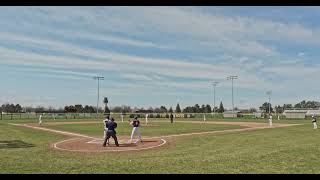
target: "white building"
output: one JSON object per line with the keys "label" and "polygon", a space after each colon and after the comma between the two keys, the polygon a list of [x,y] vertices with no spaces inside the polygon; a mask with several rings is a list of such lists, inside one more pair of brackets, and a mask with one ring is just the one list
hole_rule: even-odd
{"label": "white building", "polygon": [[286,116],[287,119],[304,119],[306,118],[307,110],[286,110],[282,113]]}
{"label": "white building", "polygon": [[320,115],[320,110],[308,110],[306,114],[306,116],[310,116],[314,115],[319,117]]}
{"label": "white building", "polygon": [[226,118],[231,118],[240,117],[241,113],[240,115],[240,111],[226,111],[223,113],[223,117]]}
{"label": "white building", "polygon": [[263,117],[262,114],[263,116],[262,111],[258,111],[253,113],[255,119],[256,118],[262,118]]}

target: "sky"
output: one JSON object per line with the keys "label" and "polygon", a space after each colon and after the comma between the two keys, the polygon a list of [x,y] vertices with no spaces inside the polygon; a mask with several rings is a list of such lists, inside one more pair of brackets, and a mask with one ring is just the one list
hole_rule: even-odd
{"label": "sky", "polygon": [[240,108],[256,108],[268,100],[267,91],[272,90],[271,104],[275,105],[287,103],[295,104],[303,100],[319,100],[320,82],[318,75],[320,68],[320,7],[244,7],[206,7],[163,7],[12,7],[1,7],[0,8],[0,103],[18,103],[24,106],[46,106],[61,107],[72,104],[97,105],[97,82],[92,76],[102,76],[106,78],[100,82],[100,106],[104,97],[108,97],[110,106],[127,105],[146,108],[163,106],[175,108],[178,101],[182,108],[196,104],[213,104],[213,81],[220,82],[216,88],[216,106],[222,101],[226,109],[232,107],[232,82],[226,78],[232,75],[239,76],[234,82],[234,106]]}

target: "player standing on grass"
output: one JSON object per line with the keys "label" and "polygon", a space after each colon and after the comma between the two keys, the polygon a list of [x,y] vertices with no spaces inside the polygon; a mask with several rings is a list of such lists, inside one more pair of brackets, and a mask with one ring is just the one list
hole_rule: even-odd
{"label": "player standing on grass", "polygon": [[269,126],[272,127],[272,114],[270,114],[269,117]]}
{"label": "player standing on grass", "polygon": [[124,116],[122,111],[121,113],[121,119],[123,123]]}
{"label": "player standing on grass", "polygon": [[148,114],[145,115],[146,120],[146,124],[148,124]]}
{"label": "player standing on grass", "polygon": [[142,141],[143,143],[141,136],[139,128],[140,126],[140,122],[137,117],[137,116],[131,121],[129,120],[131,125],[133,126],[133,127],[130,139],[128,143],[131,143],[133,139],[135,133],[136,134],[137,132],[138,137],[141,143]]}
{"label": "player standing on grass", "polygon": [[114,122],[114,118],[110,118],[112,119],[108,121],[106,126],[107,128],[106,138],[104,140],[103,146],[106,147],[107,141],[109,146],[109,138],[112,137],[114,139],[116,146],[120,146],[119,145],[117,138],[115,129],[117,128],[117,124],[118,123]]}
{"label": "player standing on grass", "polygon": [[39,124],[41,127],[42,123],[42,114],[40,114],[39,119]]}
{"label": "player standing on grass", "polygon": [[312,115],[312,120],[313,126],[314,128],[312,129],[317,129],[317,121],[315,115]]}
{"label": "player standing on grass", "polygon": [[173,119],[174,117],[172,113],[170,115],[170,119],[171,123],[173,123]]}

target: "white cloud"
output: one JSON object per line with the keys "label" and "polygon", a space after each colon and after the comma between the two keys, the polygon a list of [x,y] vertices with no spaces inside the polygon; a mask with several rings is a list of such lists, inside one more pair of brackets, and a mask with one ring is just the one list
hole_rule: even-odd
{"label": "white cloud", "polygon": [[[137,69],[140,69],[140,73],[144,72],[145,76],[154,75],[158,75],[175,77],[194,78],[198,78],[209,81],[213,77],[216,79],[224,79],[229,75],[229,72],[236,74],[240,77],[247,77],[244,79],[239,78],[239,86],[246,88],[262,88],[265,83],[254,74],[248,74],[247,72],[241,71],[241,68],[235,67],[228,65],[214,65],[195,62],[184,62],[180,60],[150,58],[126,55],[108,52],[104,52],[88,49],[76,49],[70,46],[70,50],[75,53],[80,53],[83,55],[92,55],[91,61],[86,60],[73,57],[63,57],[48,55],[42,55],[34,53],[16,51],[5,48],[0,48],[0,56],[3,60],[2,63],[17,64],[22,64],[32,66],[42,66],[50,68],[75,68],[109,70],[119,72],[136,72]],[[63,46],[61,50],[66,49],[67,46]],[[98,59],[100,60],[93,60]]]}
{"label": "white cloud", "polygon": [[126,74],[121,74],[122,77],[128,79],[133,80],[137,80],[150,81],[153,79],[145,75],[137,74],[130,74],[124,73]]}
{"label": "white cloud", "polygon": [[[39,30],[43,34],[47,33],[59,38],[42,38],[35,33],[31,36],[8,32],[0,31],[0,39],[3,45],[0,49],[0,63],[26,66],[25,71],[40,73],[52,78],[82,79],[93,74],[84,72],[88,70],[97,70],[104,73],[114,73],[118,76],[127,79],[144,81],[139,85],[135,84],[130,85],[144,90],[148,86],[150,91],[162,87],[175,88],[181,90],[190,89],[200,91],[210,86],[209,82],[213,79],[223,80],[220,88],[229,88],[232,84],[224,79],[229,75],[238,75],[239,79],[235,81],[238,88],[243,88],[263,91],[270,87],[276,87],[276,90],[284,92],[290,90],[299,82],[302,88],[311,82],[305,77],[313,77],[317,74],[318,64],[311,67],[304,66],[301,60],[305,55],[305,51],[297,54],[301,59],[295,59],[291,57],[277,48],[278,44],[284,45],[288,44],[311,45],[318,47],[320,38],[319,29],[305,27],[299,24],[284,23],[241,16],[225,16],[201,12],[197,8],[189,7],[108,7],[104,8],[96,7],[66,7],[59,8],[53,7],[42,7],[40,8],[19,8],[23,13],[23,17],[16,16],[15,20],[21,27]],[[145,53],[122,53],[111,48],[100,50],[94,48],[85,43],[79,44],[69,39],[85,41],[90,40],[128,46],[146,48]],[[171,53],[184,53],[188,60],[181,58],[172,58],[164,54],[157,54],[158,49],[167,50]],[[6,42],[29,47],[22,51],[6,47]],[[32,49],[46,49],[47,54],[32,53]],[[215,58],[210,59],[212,54],[222,54],[227,56],[221,59]],[[176,78],[193,79],[199,80],[180,81]],[[197,58],[199,54],[203,55],[207,61]],[[154,48],[155,53],[150,53],[148,48]],[[268,80],[276,75],[279,80]],[[123,95],[130,92],[124,91],[117,91]],[[80,69],[84,71],[71,71],[70,69]],[[46,70],[34,70],[37,68],[46,68]],[[169,94],[175,92],[163,91]],[[3,25],[8,22],[0,22]]]}
{"label": "white cloud", "polygon": [[315,81],[317,81],[314,77],[318,74],[320,66],[319,65],[307,66],[306,66],[302,64],[293,64],[289,66],[283,66],[285,65],[270,67],[266,67],[262,69],[263,72],[275,74],[279,76],[280,77],[285,77],[287,78],[300,80],[305,79],[315,79]]}

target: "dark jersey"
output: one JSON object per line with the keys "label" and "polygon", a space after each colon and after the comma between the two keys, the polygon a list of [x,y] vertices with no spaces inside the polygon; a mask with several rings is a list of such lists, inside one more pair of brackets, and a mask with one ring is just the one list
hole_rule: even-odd
{"label": "dark jersey", "polygon": [[140,121],[135,119],[134,119],[132,123],[132,126],[135,127],[139,127],[140,125]]}
{"label": "dark jersey", "polygon": [[313,123],[318,121],[315,119],[317,118],[313,118],[312,121]]}
{"label": "dark jersey", "polygon": [[106,119],[103,121],[104,123],[105,128],[109,128],[107,126],[107,123],[111,120],[108,119]]}
{"label": "dark jersey", "polygon": [[106,125],[108,129],[109,130],[113,130],[114,131],[117,127],[117,123],[112,121],[108,121],[107,125]]}

